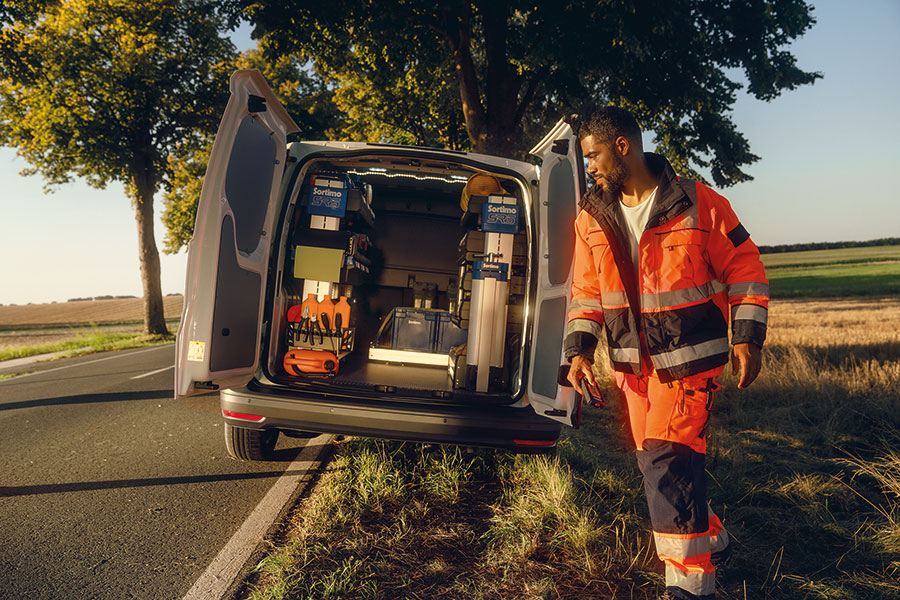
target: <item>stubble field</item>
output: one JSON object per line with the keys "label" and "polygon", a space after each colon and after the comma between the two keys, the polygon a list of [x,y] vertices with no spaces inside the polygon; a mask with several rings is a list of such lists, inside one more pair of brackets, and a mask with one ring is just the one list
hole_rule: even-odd
{"label": "stubble field", "polygon": [[[147,343],[140,337],[143,327],[143,301],[140,297],[119,299],[0,306],[0,361],[20,357],[80,348],[111,349],[124,345]],[[170,331],[175,331],[182,310],[183,296],[166,296],[164,300],[165,315]]]}
{"label": "stubble field", "polygon": [[[120,299],[94,300],[40,304],[14,305],[0,305],[0,329],[9,329],[15,327],[31,328],[109,323],[135,323],[143,320],[143,298],[122,298]],[[164,296],[164,307],[166,319],[174,319],[180,316],[183,304],[183,296]]]}

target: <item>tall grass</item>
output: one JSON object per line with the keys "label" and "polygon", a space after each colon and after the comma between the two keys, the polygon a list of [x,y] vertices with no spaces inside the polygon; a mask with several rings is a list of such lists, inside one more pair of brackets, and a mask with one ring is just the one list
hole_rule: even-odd
{"label": "tall grass", "polygon": [[[535,457],[441,449],[429,453],[417,445],[354,440],[343,445],[312,496],[298,509],[285,535],[262,562],[250,592],[252,598],[655,598],[663,586],[662,565],[655,557],[640,475],[634,463],[622,400],[609,384],[608,373],[598,372],[609,390],[607,410],[587,410],[581,430],[566,430],[554,457]],[[716,395],[708,444],[707,466],[712,503],[731,535],[738,556],[718,597],[744,600],[748,598],[861,600],[900,599],[900,299],[840,301],[782,301],[773,303],[763,374],[749,390],[737,392],[733,376],[723,376],[724,391]]]}
{"label": "tall grass", "polygon": [[250,597],[258,599],[303,598],[394,598],[407,593],[408,597],[476,597],[482,581],[473,569],[491,511],[489,506],[498,498],[495,457],[489,453],[466,455],[456,449],[440,448],[428,451],[422,445],[355,440],[341,445],[315,490],[296,515],[283,543],[257,566],[259,580],[253,587]]}

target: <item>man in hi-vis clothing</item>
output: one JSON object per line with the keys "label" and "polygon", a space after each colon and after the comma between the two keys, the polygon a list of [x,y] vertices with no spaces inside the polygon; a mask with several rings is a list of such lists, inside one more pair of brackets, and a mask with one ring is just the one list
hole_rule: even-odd
{"label": "man in hi-vis clothing", "polygon": [[581,147],[595,184],[582,200],[577,218],[573,280],[565,352],[571,363],[568,379],[578,390],[584,377],[595,386],[592,364],[598,338],[604,328],[616,382],[625,395],[639,467],[643,473],[657,553],[666,564],[666,595],[679,600],[705,600],[715,597],[715,569],[730,557],[727,532],[706,501],[705,461],[707,421],[717,380],[730,358],[741,389],[751,385],[761,368],[761,347],[766,336],[768,285],[757,249],[726,199],[701,183],[678,177],[664,157],[642,151],[641,130],[632,115],[623,109],[608,107],[597,110],[580,128]]}

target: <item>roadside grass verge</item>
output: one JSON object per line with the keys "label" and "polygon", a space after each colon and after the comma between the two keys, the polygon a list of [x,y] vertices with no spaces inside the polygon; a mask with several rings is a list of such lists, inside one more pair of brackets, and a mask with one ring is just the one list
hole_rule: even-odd
{"label": "roadside grass verge", "polygon": [[[599,589],[604,597],[632,597],[640,584],[654,588],[660,577],[645,570],[647,537],[634,513],[636,474],[603,467],[591,482],[577,481],[575,471],[559,457],[529,457],[479,450],[469,454],[457,448],[425,449],[422,445],[354,439],[342,444],[313,492],[293,517],[286,535],[260,563],[245,593],[255,600],[295,599],[490,598],[596,598]],[[610,565],[624,565],[623,572],[611,571]]]}
{"label": "roadside grass verge", "polygon": [[96,330],[92,333],[79,335],[73,338],[56,342],[24,346],[15,346],[7,348],[0,348],[0,362],[13,359],[65,351],[72,351],[66,356],[72,356],[90,353],[169,343],[173,340],[174,336],[155,336],[139,334],[103,332]]}
{"label": "roadside grass verge", "polygon": [[[663,585],[662,565],[655,556],[640,476],[631,451],[622,398],[610,387],[607,373],[598,373],[607,383],[608,409],[587,409],[581,430],[565,430],[555,457],[517,456],[480,450],[470,455],[452,447],[427,451],[420,445],[354,439],[344,443],[309,498],[299,505],[281,538],[277,540],[245,591],[253,599],[396,598],[655,599]],[[719,598],[872,600],[900,597],[900,299],[854,299],[843,301],[774,301],[762,376],[748,391],[736,391],[734,376],[723,376],[724,389],[714,400],[707,459],[710,499],[731,534],[737,558]]]}

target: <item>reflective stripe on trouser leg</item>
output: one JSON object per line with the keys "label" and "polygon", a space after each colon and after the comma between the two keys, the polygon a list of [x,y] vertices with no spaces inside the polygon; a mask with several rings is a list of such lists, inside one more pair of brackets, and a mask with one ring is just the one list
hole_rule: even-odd
{"label": "reflective stripe on trouser leg", "polygon": [[729,536],[718,516],[713,511],[711,507],[707,504],[709,525],[710,549],[711,553],[716,553],[724,551],[728,546],[730,542]]}
{"label": "reflective stripe on trouser leg", "polygon": [[685,444],[652,438],[644,440],[642,449],[636,452],[638,463],[644,477],[644,483],[658,555],[666,563],[666,584],[669,591],[676,599],[691,600],[711,598],[715,590],[714,568],[710,561],[711,543],[709,535],[709,516],[706,498],[705,456]]}
{"label": "reflective stripe on trouser leg", "polygon": [[695,597],[702,598],[714,594],[715,588],[714,568],[710,562],[710,539],[708,533],[698,534],[666,534],[653,532],[658,555],[666,564],[666,588],[673,588],[672,592],[682,592],[681,596],[689,598]]}

